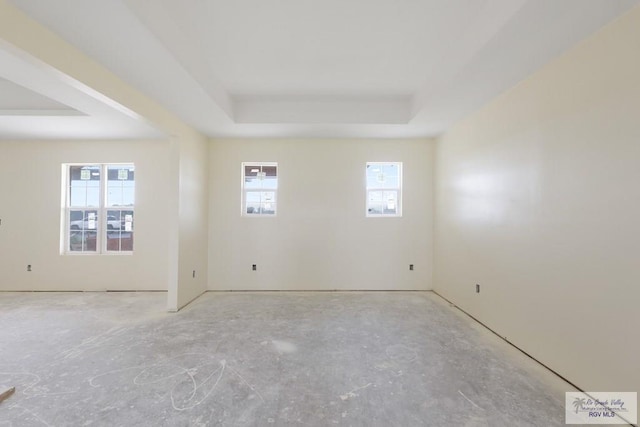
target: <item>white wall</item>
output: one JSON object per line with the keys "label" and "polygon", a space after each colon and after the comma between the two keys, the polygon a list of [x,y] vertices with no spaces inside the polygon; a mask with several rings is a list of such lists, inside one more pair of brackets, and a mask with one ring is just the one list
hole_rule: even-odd
{"label": "white wall", "polygon": [[179,248],[178,275],[179,285],[177,295],[177,309],[181,308],[206,291],[208,274],[208,179],[208,168],[209,148],[208,139],[202,137],[182,138],[179,148],[180,161],[179,186]]}
{"label": "white wall", "polygon": [[[166,172],[169,159],[169,144],[163,141],[35,142],[20,141],[14,142],[0,141],[0,284],[0,290],[166,290],[168,241],[165,229],[169,221],[165,191],[171,182]],[[136,167],[136,192],[134,253],[130,255],[60,255],[62,163],[83,163],[134,162]],[[33,272],[27,272],[27,264],[32,264]]]}
{"label": "white wall", "polygon": [[[426,140],[312,140],[214,140],[210,148],[210,192],[209,289],[248,290],[407,289],[430,289],[432,272],[432,206],[433,142]],[[403,218],[365,218],[365,166],[367,161],[400,161],[404,162]],[[276,217],[241,218],[241,165],[243,161],[278,161],[279,175],[278,212]],[[409,263],[415,264],[415,271],[409,271]],[[257,264],[257,271],[251,271],[251,264]]]}
{"label": "white wall", "polygon": [[[635,9],[574,48],[446,133],[437,143],[436,204],[435,289],[512,342],[582,388],[587,390],[640,391],[640,370],[637,365],[640,352],[640,123],[640,8]],[[481,294],[475,294],[475,283],[481,284]]]}

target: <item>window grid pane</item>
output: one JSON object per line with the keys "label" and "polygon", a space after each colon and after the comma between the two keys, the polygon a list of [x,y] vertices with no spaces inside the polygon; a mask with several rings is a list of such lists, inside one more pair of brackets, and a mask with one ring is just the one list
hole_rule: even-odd
{"label": "window grid pane", "polygon": [[107,201],[106,206],[110,207],[127,206],[134,206],[135,199],[134,176],[134,166],[117,165],[119,166],[107,166],[107,173],[108,178],[107,185]]}
{"label": "window grid pane", "polygon": [[107,210],[107,217],[106,248],[107,252],[129,251],[133,251],[133,222],[134,212],[131,210]]}
{"label": "window grid pane", "polygon": [[69,205],[73,207],[98,207],[100,196],[100,183],[101,173],[100,166],[94,165],[86,165],[84,166],[71,166],[69,170],[69,194],[70,198]]}
{"label": "window grid pane", "polygon": [[68,222],[69,243],[68,250],[77,253],[97,252],[97,227],[98,215],[96,210],[71,210],[68,217],[69,223]]}

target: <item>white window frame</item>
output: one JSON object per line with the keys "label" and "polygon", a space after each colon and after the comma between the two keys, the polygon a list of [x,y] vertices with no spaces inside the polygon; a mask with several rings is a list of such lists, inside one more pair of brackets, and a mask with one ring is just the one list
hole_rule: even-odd
{"label": "white window frame", "polygon": [[[403,162],[381,162],[367,162],[365,168],[365,185],[366,189],[365,194],[365,215],[369,218],[377,218],[402,217],[403,193],[402,195],[403,177]],[[369,187],[367,176],[367,171],[369,167],[382,166],[387,166],[389,165],[393,165],[397,167],[398,171],[398,187],[387,187],[383,186],[375,187]],[[373,192],[383,192],[386,191],[397,191],[396,212],[394,213],[370,213],[369,205],[370,193]]]}
{"label": "white window frame", "polygon": [[[63,202],[63,208],[61,238],[62,244],[61,253],[65,255],[82,256],[105,255],[129,255],[133,254],[133,249],[129,251],[121,250],[107,250],[107,244],[106,234],[109,230],[108,225],[108,211],[120,210],[121,211],[134,211],[134,224],[135,222],[135,200],[133,206],[107,206],[108,188],[107,189],[108,173],[109,167],[120,166],[136,168],[133,162],[126,163],[66,163],[62,165],[64,179]],[[71,167],[80,166],[95,167],[100,169],[99,196],[99,202],[97,207],[79,206],[71,206]],[[71,224],[71,212],[76,210],[96,211],[98,218],[96,226],[96,251],[74,251],[70,250]]]}
{"label": "white window frame", "polygon": [[[280,170],[277,162],[241,162],[241,216],[246,217],[266,218],[271,217],[277,217],[278,209],[279,204],[278,199],[278,193]],[[261,188],[260,190],[252,189],[247,189],[245,186],[245,171],[246,167],[251,167],[260,168],[260,172],[263,167],[276,167],[276,184],[275,188]],[[247,193],[251,193],[254,192],[274,192],[274,208],[273,213],[247,213]]]}

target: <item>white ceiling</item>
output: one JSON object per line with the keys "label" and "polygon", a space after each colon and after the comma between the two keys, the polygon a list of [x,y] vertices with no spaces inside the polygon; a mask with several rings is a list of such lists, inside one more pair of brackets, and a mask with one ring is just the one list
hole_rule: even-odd
{"label": "white ceiling", "polygon": [[0,98],[0,114],[7,115],[12,114],[16,115],[24,112],[24,114],[31,114],[35,111],[47,112],[47,111],[73,114],[76,110],[28,89],[0,77],[0,94],[3,94]]}
{"label": "white ceiling", "polygon": [[[459,119],[518,82],[640,1],[634,0],[208,0],[13,0],[9,1],[203,133],[213,136],[304,137],[417,137],[437,135]],[[0,96],[8,94],[0,80]],[[5,125],[0,114],[0,137]],[[56,109],[35,105],[40,111]],[[54,102],[70,105],[52,96]]]}

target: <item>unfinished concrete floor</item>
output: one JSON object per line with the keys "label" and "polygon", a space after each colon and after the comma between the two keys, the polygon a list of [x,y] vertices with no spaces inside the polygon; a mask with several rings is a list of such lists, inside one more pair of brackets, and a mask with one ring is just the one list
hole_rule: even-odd
{"label": "unfinished concrete floor", "polygon": [[431,292],[382,292],[310,293],[207,293],[177,314],[164,313],[165,293],[0,293],[0,386],[16,386],[16,393],[0,405],[0,426],[187,426],[221,425],[398,426],[551,426],[564,424],[564,392],[574,389]]}

